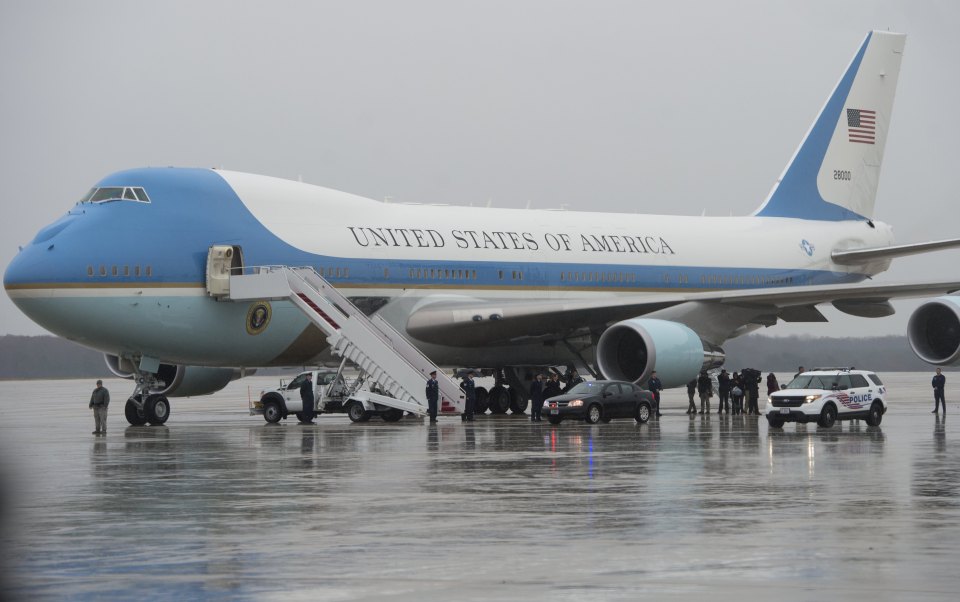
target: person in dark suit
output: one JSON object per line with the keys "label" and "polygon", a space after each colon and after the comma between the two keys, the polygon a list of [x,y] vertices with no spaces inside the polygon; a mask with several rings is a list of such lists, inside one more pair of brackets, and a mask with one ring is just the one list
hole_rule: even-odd
{"label": "person in dark suit", "polygon": [[462,421],[474,421],[475,405],[476,397],[475,384],[473,378],[476,372],[472,371],[469,371],[462,381],[461,387],[464,391],[465,395],[465,410],[462,416]]}
{"label": "person in dark suit", "polygon": [[430,377],[426,383],[426,396],[428,404],[428,413],[430,417],[430,423],[436,423],[437,419],[439,396],[439,384],[436,378],[437,372],[434,370],[430,372]]}
{"label": "person in dark suit", "polygon": [[934,390],[935,404],[935,410],[931,413],[937,413],[941,403],[943,406],[944,416],[946,412],[945,398],[944,394],[945,384],[945,376],[942,375],[940,368],[936,368],[936,374],[932,380],[932,385]]}
{"label": "person in dark suit", "polygon": [[544,387],[543,396],[544,401],[548,400],[552,397],[562,394],[562,390],[558,374],[553,373]]}
{"label": "person in dark suit", "polygon": [[531,384],[530,391],[530,397],[532,406],[531,421],[541,421],[541,413],[544,400],[544,390],[543,375],[538,373],[535,379]]}
{"label": "person in dark suit", "polygon": [[662,391],[663,387],[662,383],[655,370],[651,373],[651,377],[648,381],[648,390],[654,395],[654,413],[656,417],[660,417],[662,415],[660,411],[660,392]]}
{"label": "person in dark suit", "polygon": [[301,385],[299,390],[303,406],[300,424],[313,424],[315,399],[314,394],[314,390],[312,378],[312,373],[307,373],[306,378]]}

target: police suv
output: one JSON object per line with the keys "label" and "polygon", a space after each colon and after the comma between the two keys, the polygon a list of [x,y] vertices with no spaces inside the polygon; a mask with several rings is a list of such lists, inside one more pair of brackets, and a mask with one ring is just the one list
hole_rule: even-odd
{"label": "police suv", "polygon": [[816,421],[821,427],[830,428],[837,420],[864,419],[870,427],[879,425],[887,408],[887,390],[878,376],[872,372],[850,368],[818,368],[798,375],[783,389],[770,395],[764,412],[770,426],[774,428],[781,428],[785,422],[798,422],[803,423]]}

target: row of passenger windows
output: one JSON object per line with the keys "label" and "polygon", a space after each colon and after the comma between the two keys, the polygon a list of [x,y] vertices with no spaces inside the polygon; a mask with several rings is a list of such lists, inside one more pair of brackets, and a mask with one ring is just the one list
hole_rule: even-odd
{"label": "row of passenger windows", "polygon": [[140,277],[144,274],[147,278],[152,276],[152,266],[148,265],[143,268],[139,265],[132,266],[126,265],[120,266],[116,265],[108,266],[101,264],[97,270],[93,265],[87,265],[87,277],[93,277],[97,275],[104,277],[110,275],[114,277],[124,276],[125,277]]}
{"label": "row of passenger windows", "polygon": [[757,276],[748,276],[738,275],[732,276],[708,275],[702,275],[700,278],[701,284],[720,285],[754,286],[785,285],[794,283],[794,277],[778,277],[780,278]]}
{"label": "row of passenger windows", "polygon": [[619,282],[632,283],[636,282],[636,274],[619,272],[560,272],[560,281],[577,282]]}
{"label": "row of passenger windows", "polygon": [[[426,279],[441,279],[470,280],[477,280],[477,275],[476,270],[453,269],[427,268],[408,268],[408,278],[421,280]],[[389,271],[385,268],[384,275],[385,279],[389,277]]]}

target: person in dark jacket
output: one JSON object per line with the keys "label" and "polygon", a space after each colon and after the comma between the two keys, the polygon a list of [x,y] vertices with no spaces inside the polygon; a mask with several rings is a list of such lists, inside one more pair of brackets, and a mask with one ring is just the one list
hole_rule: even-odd
{"label": "person in dark jacket", "polygon": [[544,401],[548,401],[552,397],[562,394],[562,390],[558,374],[552,373],[549,380],[545,385],[543,391],[543,397]]}
{"label": "person in dark jacket", "polygon": [[931,413],[937,413],[941,403],[943,406],[944,416],[946,412],[945,398],[944,394],[945,384],[945,376],[942,375],[940,368],[936,368],[936,374],[932,380],[932,385],[934,390],[935,404],[935,410]]}
{"label": "person in dark jacket", "polygon": [[725,410],[729,416],[731,411],[729,404],[729,394],[732,387],[730,377],[725,369],[723,369],[718,376],[718,388],[719,404],[718,414],[722,414]]}
{"label": "person in dark jacket", "polygon": [[531,384],[530,388],[531,412],[531,421],[541,421],[541,414],[544,401],[544,390],[543,375],[538,373],[535,379]]}
{"label": "person in dark jacket", "polygon": [[567,385],[563,388],[563,392],[568,392],[572,389],[577,385],[584,382],[584,378],[580,377],[576,369],[573,369],[567,379]]}
{"label": "person in dark jacket", "polygon": [[434,370],[430,372],[430,377],[427,382],[425,392],[428,404],[428,413],[430,417],[430,423],[436,423],[437,419],[439,396],[439,384],[436,378],[437,372]]}
{"label": "person in dark jacket", "polygon": [[741,377],[744,382],[744,389],[747,395],[747,406],[746,413],[749,414],[759,415],[758,403],[759,391],[759,384],[762,380],[762,375],[759,370],[751,369],[745,369],[741,371]]}
{"label": "person in dark jacket", "polygon": [[735,415],[739,415],[743,413],[743,399],[744,395],[743,384],[743,380],[738,372],[734,372],[731,378],[731,399],[732,413]]}
{"label": "person in dark jacket", "polygon": [[660,409],[660,393],[663,389],[662,383],[655,370],[651,374],[651,376],[648,382],[648,390],[654,395],[655,415],[658,417],[662,416]]}
{"label": "person in dark jacket", "polygon": [[96,387],[92,393],[89,404],[89,408],[93,410],[95,421],[95,430],[92,434],[98,435],[107,433],[107,422],[108,406],[110,401],[109,392],[102,384],[102,380],[96,380]]}
{"label": "person in dark jacket", "polygon": [[780,387],[778,381],[776,377],[773,373],[769,373],[766,380],[768,396],[774,392],[779,391]]}
{"label": "person in dark jacket", "polygon": [[710,377],[705,371],[701,371],[697,381],[697,389],[701,404],[701,408],[698,414],[709,414],[710,410],[710,399],[713,393],[713,386]]}
{"label": "person in dark jacket", "polygon": [[462,416],[462,421],[474,421],[475,406],[476,398],[475,384],[473,378],[476,372],[472,371],[469,371],[462,381],[461,386],[465,394],[465,410]]}
{"label": "person in dark jacket", "polygon": [[306,378],[301,385],[299,390],[303,408],[301,414],[301,419],[300,424],[313,424],[315,401],[312,377],[312,373],[307,373]]}
{"label": "person in dark jacket", "polygon": [[696,394],[697,388],[697,378],[693,378],[687,383],[688,407],[686,414],[696,414],[697,412],[696,404],[694,400]]}

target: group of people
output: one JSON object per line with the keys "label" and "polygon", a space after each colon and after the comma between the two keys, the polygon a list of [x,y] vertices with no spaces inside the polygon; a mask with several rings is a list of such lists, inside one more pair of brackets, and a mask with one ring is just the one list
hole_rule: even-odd
{"label": "group of people", "polygon": [[[718,414],[726,413],[736,415],[744,414],[753,415],[760,415],[759,404],[760,386],[763,381],[761,372],[748,367],[738,372],[733,372],[731,376],[724,368],[717,377],[717,387],[715,392],[712,379],[706,371],[701,371],[700,375],[687,383],[688,407],[686,414],[711,414],[711,400],[716,392],[718,398]],[[766,378],[767,394],[779,390],[780,386],[774,373],[769,373]],[[699,396],[700,408],[698,412],[694,397]]]}

